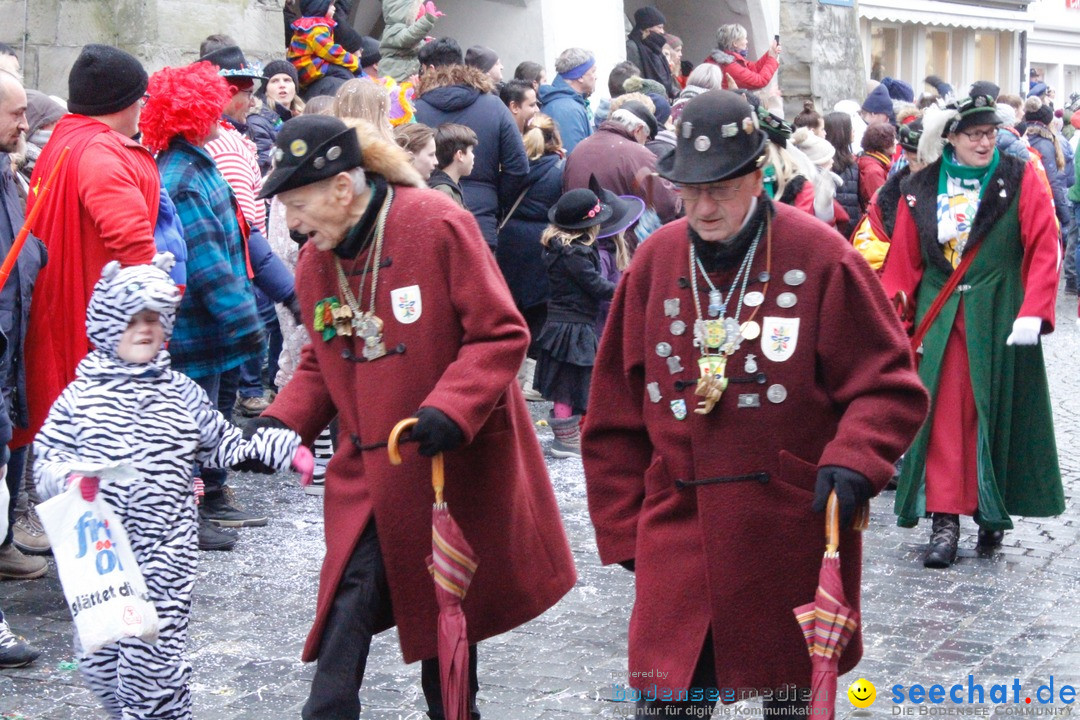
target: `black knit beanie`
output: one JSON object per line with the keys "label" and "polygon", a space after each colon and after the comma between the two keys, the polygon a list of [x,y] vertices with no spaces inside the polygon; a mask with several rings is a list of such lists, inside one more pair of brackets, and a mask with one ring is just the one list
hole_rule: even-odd
{"label": "black knit beanie", "polygon": [[129,107],[145,94],[148,83],[148,75],[139,61],[132,55],[118,48],[97,44],[90,44],[85,46],[75,62],[69,74],[68,110],[73,113],[91,116],[109,115]]}
{"label": "black knit beanie", "polygon": [[[298,75],[297,71],[291,62],[284,60],[274,60],[263,66],[263,75],[268,79],[280,74],[284,74],[289,75],[299,91]],[[262,89],[265,90],[265,82]]]}
{"label": "black knit beanie", "polygon": [[491,70],[495,65],[499,58],[495,51],[486,47],[477,45],[469,48],[466,52],[464,58],[465,65],[475,68],[485,73]]}
{"label": "black knit beanie", "polygon": [[381,61],[380,41],[370,36],[362,36],[361,41],[361,66],[366,67],[377,64]]}
{"label": "black knit beanie", "polygon": [[1028,98],[1024,107],[1025,112],[1024,116],[1024,120],[1028,122],[1038,122],[1048,126],[1054,120],[1054,111],[1049,106],[1043,105],[1038,98]]}
{"label": "black knit beanie", "polygon": [[665,25],[666,21],[665,17],[656,7],[647,6],[639,9],[634,13],[635,27],[642,30],[660,25]]}
{"label": "black knit beanie", "polygon": [[308,17],[325,17],[331,4],[331,0],[300,0],[300,5],[301,15]]}

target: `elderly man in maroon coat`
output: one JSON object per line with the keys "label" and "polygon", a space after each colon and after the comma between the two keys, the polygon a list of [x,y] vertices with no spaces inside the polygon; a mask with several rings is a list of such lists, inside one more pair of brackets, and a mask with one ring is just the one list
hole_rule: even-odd
{"label": "elderly man in maroon coat", "polygon": [[[659,172],[680,186],[688,217],[663,227],[642,245],[617,290],[596,363],[582,444],[588,499],[601,559],[636,571],[636,597],[629,629],[630,698],[640,690],[639,715],[698,716],[717,699],[730,703],[751,693],[763,695],[767,715],[789,713],[806,700],[789,689],[810,687],[812,663],[792,608],[813,600],[824,546],[824,504],[835,488],[845,529],[858,506],[883,488],[926,414],[927,399],[914,370],[906,338],[875,276],[855,250],[825,224],[792,208],[770,203],[763,191],[761,163],[766,140],[749,105],[733,92],[716,90],[691,100],[682,116],[675,153],[661,161]],[[861,550],[858,533],[842,532],[843,580],[847,599],[858,608]],[[841,656],[840,672],[851,670],[862,656],[858,633]],[[703,699],[656,708],[691,688],[703,690]]]}
{"label": "elderly man in maroon coat", "polygon": [[[442,194],[425,189],[404,152],[366,130],[350,130],[337,118],[307,115],[287,122],[280,131],[274,152],[276,167],[267,179],[263,195],[278,195],[285,207],[290,231],[305,238],[296,269],[298,296],[311,341],[293,378],[255,425],[275,424],[293,428],[309,443],[338,415],[340,445],[327,470],[325,492],[326,554],[321,573],[317,615],[302,658],[319,662],[302,716],[306,720],[356,718],[361,710],[358,698],[372,634],[396,625],[405,662],[423,660],[422,679],[431,718],[442,718],[437,652],[437,601],[425,558],[431,553],[431,455],[445,452],[446,502],[480,562],[463,604],[471,645],[538,617],[571,589],[577,576],[540,449],[515,377],[529,342],[528,332],[473,217]],[[414,415],[420,419],[411,436],[419,449],[404,448],[404,465],[391,468],[385,443],[396,422]],[[472,652],[471,704],[475,718],[476,654]]]}

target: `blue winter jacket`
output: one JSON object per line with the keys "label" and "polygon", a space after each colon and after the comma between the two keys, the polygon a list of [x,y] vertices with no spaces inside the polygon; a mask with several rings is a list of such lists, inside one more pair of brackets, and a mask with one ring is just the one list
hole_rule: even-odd
{"label": "blue winter jacket", "polygon": [[479,142],[474,151],[475,160],[472,173],[460,182],[466,206],[475,217],[487,243],[494,249],[497,243],[497,227],[501,211],[507,211],[518,195],[529,172],[529,165],[521,135],[510,112],[497,96],[492,94],[490,82],[486,75],[472,68],[454,65],[427,71],[422,81],[422,96],[417,100],[415,113],[418,121],[436,129],[441,123],[457,123],[470,127],[476,134]]}
{"label": "blue winter jacket", "polygon": [[562,176],[565,160],[556,154],[549,154],[532,162],[527,182],[527,191],[518,207],[499,233],[499,241],[496,253],[497,261],[519,309],[524,310],[547,302],[550,294],[540,237],[548,225],[548,211],[558,200],[562,193]]}
{"label": "blue winter jacket", "polygon": [[1052,141],[1042,136],[1032,132],[1033,123],[1029,123],[1029,130],[1027,136],[1030,145],[1042,158],[1043,165],[1050,184],[1055,205],[1056,215],[1062,228],[1067,228],[1071,220],[1067,196],[1067,192],[1074,180],[1075,174],[1071,148],[1066,140],[1059,138],[1065,161],[1065,167],[1059,170],[1057,166],[1055,149]]}
{"label": "blue winter jacket", "polygon": [[561,76],[557,76],[553,84],[541,86],[539,90],[539,100],[542,106],[542,111],[553,119],[559,127],[564,149],[568,155],[579,142],[589,136],[592,132],[588,102],[581,94],[575,91]]}

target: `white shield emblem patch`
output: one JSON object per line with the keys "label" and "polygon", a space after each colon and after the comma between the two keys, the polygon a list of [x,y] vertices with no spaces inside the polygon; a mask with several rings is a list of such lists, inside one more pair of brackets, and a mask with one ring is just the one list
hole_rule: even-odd
{"label": "white shield emblem patch", "polygon": [[402,324],[411,324],[417,321],[422,313],[422,299],[419,285],[413,285],[391,291],[391,302],[395,319]]}
{"label": "white shield emblem patch", "polygon": [[800,320],[796,318],[765,317],[762,324],[761,347],[764,356],[772,362],[784,362],[792,356],[797,344]]}

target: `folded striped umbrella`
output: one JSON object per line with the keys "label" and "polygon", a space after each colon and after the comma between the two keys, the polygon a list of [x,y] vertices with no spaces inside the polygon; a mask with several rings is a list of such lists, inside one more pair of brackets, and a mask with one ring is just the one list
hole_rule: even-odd
{"label": "folded striped umbrella", "polygon": [[[444,459],[441,453],[432,458],[432,483],[435,494],[432,523],[432,553],[427,559],[428,570],[432,574],[439,611],[438,622],[438,653],[443,707],[446,720],[469,720],[469,646],[465,616],[461,605],[478,566],[478,559],[451,515],[444,500]],[[401,464],[398,442],[402,432],[416,423],[416,418],[409,418],[398,423],[391,433],[388,447],[391,464]]]}
{"label": "folded striped umbrella", "polygon": [[[848,606],[844,595],[840,570],[839,543],[839,515],[836,494],[831,493],[826,510],[826,550],[819,575],[819,583],[813,602],[797,607],[793,611],[804,634],[812,664],[812,676],[810,714],[817,720],[832,720],[835,714],[838,668],[840,657],[859,624],[859,614]],[[857,530],[865,529],[868,521],[868,508],[862,507],[857,514],[854,525]]]}

